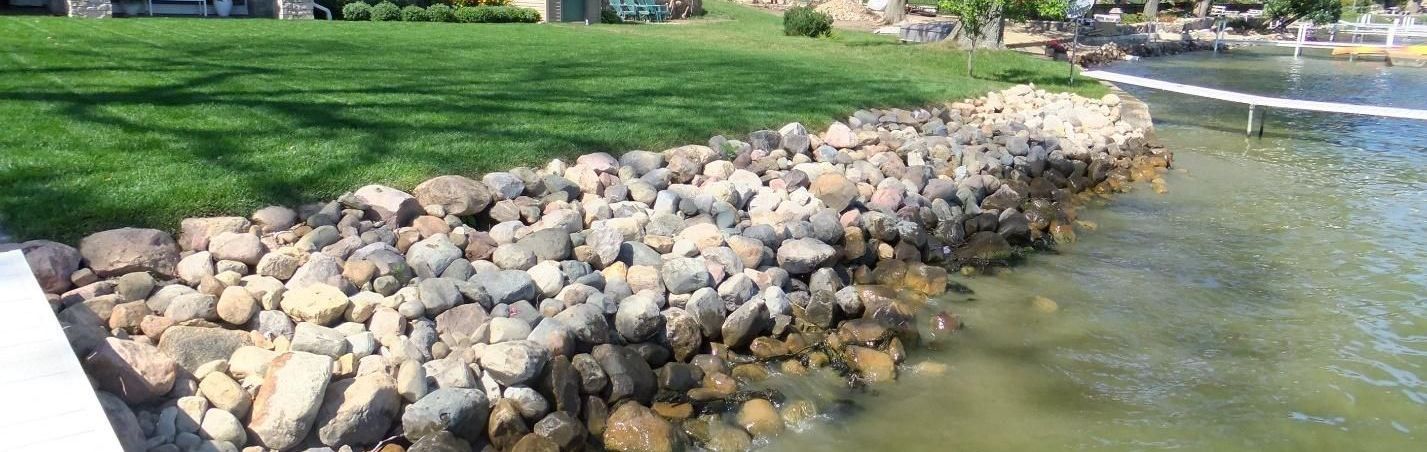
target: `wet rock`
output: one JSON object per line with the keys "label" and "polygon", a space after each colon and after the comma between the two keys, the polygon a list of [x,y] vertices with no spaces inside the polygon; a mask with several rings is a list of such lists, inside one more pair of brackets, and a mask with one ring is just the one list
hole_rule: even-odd
{"label": "wet rock", "polygon": [[889,382],[895,380],[896,376],[895,362],[891,356],[881,351],[865,347],[852,345],[847,347],[847,352],[853,366],[859,375],[867,381],[873,383]]}
{"label": "wet rock", "polygon": [[784,431],[784,424],[773,404],[767,400],[755,398],[744,402],[739,409],[736,418],[738,424],[754,437],[769,437],[778,435]]}
{"label": "wet rock", "polygon": [[639,451],[656,452],[680,450],[683,446],[678,433],[674,426],[648,409],[636,403],[625,403],[617,406],[610,415],[602,435],[605,448],[614,451]]}
{"label": "wet rock", "polygon": [[561,451],[574,451],[582,448],[587,432],[578,420],[571,414],[557,411],[546,416],[534,425],[533,433],[549,440]]}

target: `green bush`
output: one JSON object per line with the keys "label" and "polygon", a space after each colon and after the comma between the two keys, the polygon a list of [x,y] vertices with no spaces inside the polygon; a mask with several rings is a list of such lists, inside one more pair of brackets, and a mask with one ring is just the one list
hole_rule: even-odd
{"label": "green bush", "polygon": [[784,15],[784,31],[786,36],[803,36],[815,38],[831,35],[832,25],[832,18],[828,15],[817,11],[812,8],[799,6],[788,9]]}
{"label": "green bush", "polygon": [[1138,24],[1147,22],[1147,17],[1140,13],[1130,13],[1120,15],[1121,23],[1126,24]]}
{"label": "green bush", "polygon": [[457,22],[470,23],[534,23],[540,21],[540,14],[534,10],[525,8],[506,6],[462,6],[455,9],[454,15]]}
{"label": "green bush", "polygon": [[349,3],[343,6],[341,12],[344,19],[352,21],[361,21],[370,20],[371,16],[372,7],[366,3],[358,2],[353,3]]}
{"label": "green bush", "polygon": [[425,22],[430,20],[427,10],[419,6],[413,5],[408,5],[400,9],[400,19],[405,22]]}
{"label": "green bush", "polygon": [[454,21],[453,11],[451,7],[445,4],[438,3],[432,5],[426,9],[427,19],[432,22],[450,22]]}
{"label": "green bush", "polygon": [[1006,17],[1017,20],[1051,20],[1055,21],[1064,20],[1068,11],[1069,2],[1065,0],[1008,0],[1004,7]]}
{"label": "green bush", "polygon": [[400,19],[400,8],[394,3],[388,1],[384,1],[371,7],[371,21],[396,21]]}
{"label": "green bush", "polygon": [[610,24],[617,24],[624,23],[622,19],[613,9],[606,7],[601,10],[601,23]]}

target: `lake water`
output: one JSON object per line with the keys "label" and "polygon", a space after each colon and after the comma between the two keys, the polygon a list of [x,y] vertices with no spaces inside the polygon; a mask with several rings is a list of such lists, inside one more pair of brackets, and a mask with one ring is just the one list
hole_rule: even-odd
{"label": "lake water", "polygon": [[[1264,139],[1245,139],[1246,106],[1129,88],[1150,105],[1162,141],[1177,154],[1165,195],[1144,187],[1080,214],[1099,228],[1080,232],[1080,241],[993,276],[955,277],[976,293],[936,300],[964,318],[968,326],[946,350],[914,352],[911,360],[946,364],[944,372],[905,373],[896,384],[850,394],[830,394],[826,387],[804,386],[824,397],[847,397],[855,407],[772,442],[772,450],[1427,450],[1427,168],[1427,122],[1270,110]],[[1119,64],[1114,71],[1245,92],[1302,99],[1427,108],[1427,69],[1385,67],[1380,63],[1352,63],[1266,51],[1240,51],[1231,56],[1201,53]],[[1047,314],[1030,307],[1033,296],[1054,298],[1060,310]]]}

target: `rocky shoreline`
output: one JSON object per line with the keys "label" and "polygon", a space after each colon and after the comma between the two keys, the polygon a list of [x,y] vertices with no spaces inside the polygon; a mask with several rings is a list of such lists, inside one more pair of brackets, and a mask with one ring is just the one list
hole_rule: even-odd
{"label": "rocky shoreline", "polygon": [[974,99],[918,109],[862,110],[816,134],[799,124],[655,152],[599,153],[480,177],[439,176],[407,191],[368,185],[333,201],[299,208],[267,207],[247,216],[184,219],[176,238],[163,230],[124,228],[91,234],[74,247],[44,240],[0,247],[23,250],[128,451],[348,450],[419,451],[516,450],[743,450],[827,409],[752,385],[771,374],[836,373],[856,385],[893,382],[909,349],[941,340],[960,326],[953,313],[929,312],[927,300],[948,290],[948,273],[1001,262],[1032,246],[1073,240],[1077,205],[1087,198],[1128,190],[1132,181],[1151,181],[1158,190],[1172,157],[1153,140],[1142,104],[1123,103],[1116,94],[1090,100],[1022,85]]}

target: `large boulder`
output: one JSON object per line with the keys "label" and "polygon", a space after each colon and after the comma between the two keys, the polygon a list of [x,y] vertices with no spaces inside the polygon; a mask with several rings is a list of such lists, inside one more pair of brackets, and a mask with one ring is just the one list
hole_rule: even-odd
{"label": "large boulder", "polygon": [[357,206],[366,212],[366,218],[373,220],[380,220],[393,227],[399,227],[407,224],[416,217],[425,212],[417,199],[409,194],[387,186],[373,184],[362,187],[352,194],[352,199],[357,201]]}
{"label": "large boulder", "polygon": [[483,211],[492,201],[491,193],[487,186],[481,182],[463,176],[453,175],[443,175],[428,180],[416,186],[413,193],[420,205],[424,207],[435,206],[440,206],[440,213],[459,216],[474,215]]}
{"label": "large boulder", "polygon": [[165,232],[153,229],[123,228],[91,234],[81,240],[79,250],[91,270],[100,277],[110,277],[132,272],[146,271],[169,277],[176,276],[176,267],[179,260],[179,248],[171,236]]}
{"label": "large boulder", "polygon": [[177,366],[174,360],[165,355],[153,346],[144,343],[108,337],[84,360],[85,368],[89,374],[95,377],[101,389],[114,393],[130,404],[141,404],[160,398],[172,388],[175,380]]}
{"label": "large boulder", "polygon": [[71,287],[70,275],[78,269],[82,258],[78,250],[61,243],[42,240],[36,240],[15,244],[0,244],[0,252],[16,250],[21,250],[33,274],[43,290],[47,293],[62,293]]}
{"label": "large boulder", "polygon": [[229,232],[223,232],[211,238],[209,244],[209,250],[215,260],[229,260],[241,262],[250,266],[256,265],[267,251],[257,235],[244,232],[239,233]]}
{"label": "large boulder", "polygon": [[319,440],[324,444],[336,448],[342,445],[370,445],[384,438],[392,423],[396,419],[401,407],[401,398],[396,389],[395,380],[385,373],[375,372],[349,379],[340,380],[329,384],[316,420]]}
{"label": "large boulder", "polygon": [[271,449],[287,450],[296,447],[306,437],[316,418],[332,373],[332,359],[325,356],[299,352],[288,352],[281,355],[270,363],[254,401],[248,428],[255,435],[255,444]]}

